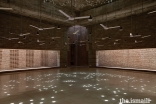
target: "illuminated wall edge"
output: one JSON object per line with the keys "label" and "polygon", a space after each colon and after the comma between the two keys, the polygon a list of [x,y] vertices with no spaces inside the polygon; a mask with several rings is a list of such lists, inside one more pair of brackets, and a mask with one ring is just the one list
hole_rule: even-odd
{"label": "illuminated wall edge", "polygon": [[33,69],[44,68],[59,67],[60,65],[60,51],[56,50],[30,50],[26,49],[28,50],[22,49],[0,49],[0,72],[7,71],[14,71],[22,69],[21,70]]}
{"label": "illuminated wall edge", "polygon": [[156,48],[148,48],[146,49],[131,49],[115,50],[100,50],[96,51],[96,67],[100,67],[115,68],[126,69],[131,70],[129,69],[137,70],[141,70],[156,71]]}

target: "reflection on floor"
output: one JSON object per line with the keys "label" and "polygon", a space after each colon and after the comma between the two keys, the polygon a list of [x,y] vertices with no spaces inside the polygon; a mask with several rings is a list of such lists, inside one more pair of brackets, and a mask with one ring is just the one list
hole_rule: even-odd
{"label": "reflection on floor", "polygon": [[[126,99],[130,100],[131,98],[135,100],[136,99],[147,99],[152,104],[156,104],[156,77],[155,73],[135,71],[116,70],[100,68],[101,69],[95,68],[66,68],[62,69],[51,69],[19,72],[2,74],[0,76],[0,104],[54,104],[52,103],[61,104],[122,104],[119,99]],[[139,104],[138,102],[134,104]],[[140,104],[145,104],[144,102]]]}

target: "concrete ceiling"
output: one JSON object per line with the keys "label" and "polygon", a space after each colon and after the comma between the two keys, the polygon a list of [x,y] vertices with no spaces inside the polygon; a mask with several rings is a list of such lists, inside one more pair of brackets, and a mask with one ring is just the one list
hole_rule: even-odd
{"label": "concrete ceiling", "polygon": [[[88,1],[86,0],[73,0],[74,2],[79,6],[71,7],[70,2],[67,4],[62,4],[66,0],[43,1],[45,0],[7,0],[0,0],[0,7],[9,7],[13,8],[12,13],[1,11],[0,15],[2,16],[1,20],[1,24],[0,26],[2,30],[0,33],[3,38],[0,38],[2,44],[0,44],[1,47],[21,48],[34,49],[35,46],[37,50],[40,45],[39,44],[38,39],[46,42],[41,49],[66,49],[70,48],[64,44],[69,41],[70,37],[68,37],[66,33],[69,27],[73,27],[75,25],[80,25],[87,28],[89,34],[86,41],[88,42],[91,48],[95,50],[100,49],[119,49],[142,48],[151,48],[156,47],[155,36],[155,13],[149,15],[146,13],[156,10],[156,0],[118,0],[110,2],[105,4],[89,5],[86,4],[83,8],[80,6]],[[66,17],[57,10],[62,10],[71,16],[86,16],[90,15],[93,17],[93,21],[88,21],[88,19],[82,20],[66,21],[68,17]],[[58,24],[62,27],[61,30],[55,29],[44,31],[40,31],[38,36],[37,30],[29,26],[30,24],[35,26],[42,27],[48,27],[52,26],[57,27]],[[10,40],[10,37],[15,38],[9,32],[17,34],[21,34],[21,30],[24,33],[32,33],[25,38],[18,36],[19,40],[15,40],[11,41],[3,37],[8,37]],[[122,26],[124,30],[120,31],[118,29],[110,29],[106,31],[99,24],[101,23],[109,27],[114,26]],[[137,34],[142,35],[136,38],[130,37],[130,33]],[[63,38],[57,39],[54,42],[52,37],[57,36]],[[17,43],[20,41],[25,44]],[[87,0],[92,4],[91,0]],[[74,33],[78,33],[77,29]],[[14,16],[11,19],[10,16]],[[30,16],[32,18],[26,18]],[[24,27],[23,31],[21,27]],[[25,23],[22,24],[23,20]],[[18,25],[16,24],[21,23]],[[97,0],[94,1],[97,2]]]}
{"label": "concrete ceiling", "polygon": [[[69,26],[76,24],[81,25],[91,25],[97,23],[96,21],[101,22],[106,21],[105,17],[107,16],[107,21],[128,16],[134,13],[141,13],[143,12],[142,10],[144,9],[144,12],[152,10],[156,8],[156,1],[154,0],[1,0],[0,5],[2,7],[9,7],[13,8],[13,12],[12,10],[11,12],[22,15],[28,16],[34,18],[45,20],[53,23],[62,25]],[[81,16],[92,15],[93,19],[92,23],[86,20],[68,21],[64,21],[68,19],[58,11],[60,9],[62,10],[71,16],[75,17],[76,16]]]}
{"label": "concrete ceiling", "polygon": [[61,6],[65,8],[73,8],[73,10],[78,11],[82,11],[89,10],[89,9],[97,7],[111,3],[117,0],[44,0],[44,2],[46,2],[50,3],[54,5]]}

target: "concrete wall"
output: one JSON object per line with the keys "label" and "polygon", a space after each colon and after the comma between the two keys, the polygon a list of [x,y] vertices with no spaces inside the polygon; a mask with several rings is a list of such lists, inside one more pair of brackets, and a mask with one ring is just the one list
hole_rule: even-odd
{"label": "concrete wall", "polygon": [[[97,49],[98,50],[107,50],[111,52],[111,50],[121,50],[123,51],[119,51],[123,53],[126,52],[123,50],[135,49],[143,49],[147,48],[147,50],[151,48],[156,48],[156,36],[155,38],[156,30],[156,21],[155,16],[156,18],[156,13],[151,14],[147,14],[149,12],[143,13],[142,13],[138,15],[127,16],[123,18],[119,19],[115,19],[111,21],[103,22],[96,21],[96,24],[94,25],[87,26],[87,27],[92,34],[91,35],[91,41],[89,47],[89,57],[90,63],[88,63],[92,66],[96,66],[96,58],[95,58]],[[111,27],[112,26],[118,26],[118,25],[122,26],[123,30],[121,32],[119,28],[114,29],[104,30],[100,25],[100,23]],[[141,36],[137,37],[130,37],[130,33],[131,31],[133,35],[136,35],[137,33]],[[105,20],[105,17],[102,18]],[[112,64],[114,63],[111,63],[112,67],[113,66]],[[125,64],[123,65],[122,63],[123,67]],[[150,65],[151,64],[147,65],[150,66]],[[123,56],[122,58],[124,58]],[[141,58],[140,60],[142,60]],[[130,65],[129,67],[131,67]],[[107,37],[109,38],[106,38]],[[148,58],[147,59],[148,61]],[[126,66],[127,68],[127,65]]]}
{"label": "concrete wall", "polygon": [[[1,43],[0,44],[0,48],[20,49],[25,49],[48,50],[58,50],[67,48],[65,47],[64,46],[64,37],[66,30],[67,32],[68,27],[62,27],[62,25],[60,30],[57,29],[57,25],[55,25],[46,21],[42,21],[41,19],[41,23],[40,25],[40,21],[37,19],[22,16],[17,14],[13,14],[8,12],[0,11],[0,18],[1,16],[0,23],[1,23],[0,27],[1,29],[0,34],[1,38],[0,36]],[[33,25],[39,27],[45,28],[52,27],[56,27],[55,29],[51,29],[42,31],[39,31],[39,35],[36,35],[37,31],[38,31],[37,29],[30,26],[28,25]],[[27,34],[25,39],[23,36],[18,36],[22,33],[24,34],[26,33],[30,33],[28,36]],[[61,38],[55,39],[55,41],[52,40],[52,37],[56,37],[56,36]],[[8,38],[20,38],[18,39],[11,39],[13,40],[6,39]],[[37,42],[37,39],[41,41],[44,41],[42,42]],[[20,40],[23,43],[19,43]],[[44,43],[43,45],[39,45],[42,43]]]}
{"label": "concrete wall", "polygon": [[[156,30],[156,21],[155,16],[156,18],[156,13],[150,14],[145,13],[138,15],[133,15],[131,18],[131,16],[120,19],[117,19],[115,20],[102,23],[103,24],[109,26],[109,27],[114,26],[118,26],[118,25],[122,26],[123,30],[121,32],[119,28],[114,29],[104,30],[100,25],[100,23],[97,24],[92,26],[92,48],[95,50],[107,50],[122,49],[147,48],[156,48],[156,40],[155,42],[156,36],[155,38]],[[130,33],[133,33],[131,34],[136,35],[138,32],[139,37],[130,37]],[[105,37],[110,37],[105,39],[104,39]],[[135,41],[136,39],[137,43]]]}
{"label": "concrete wall", "polygon": [[[55,29],[40,31],[39,30],[39,35],[36,35],[37,31],[38,30],[34,28],[29,26],[29,25],[33,25],[39,27],[40,22],[38,19],[22,16],[22,19],[20,14],[15,14],[4,11],[0,11],[0,18],[1,16],[0,23],[1,23],[0,28],[1,28],[0,35],[0,48],[15,49],[22,49],[35,50],[34,55],[40,54],[37,50],[60,50],[62,54],[60,55],[61,59],[61,61],[60,66],[63,67],[67,64],[66,60],[67,60],[66,54],[67,48],[68,47],[64,45],[66,32],[68,29],[68,27],[64,27],[62,25],[60,30],[57,29],[57,24],[48,22],[49,21],[41,20],[41,27],[45,28],[52,27],[56,27]],[[22,32],[23,34],[28,33],[30,33],[30,35],[26,35],[26,38],[18,35],[21,33],[21,29],[22,27]],[[39,44],[43,44],[41,42],[37,42],[37,39],[41,41],[45,41],[43,42],[45,44],[41,45]],[[61,37],[59,38],[58,38],[53,41],[52,38],[53,37]],[[39,66],[40,63],[34,63],[35,65],[33,66]],[[8,38],[20,38],[11,40],[7,39]],[[25,56],[20,56],[19,60],[19,62],[22,58],[21,57],[25,58]],[[18,65],[21,66],[20,64],[26,64],[22,62]],[[23,43],[19,43],[19,41],[21,42]],[[22,53],[25,54],[27,53]],[[19,54],[20,55],[20,51]]]}
{"label": "concrete wall", "polygon": [[[22,68],[27,68],[48,67],[59,67],[60,65],[60,63],[58,63],[60,59],[60,54],[59,56],[60,52],[59,51],[47,50],[33,50],[11,49],[0,49],[0,71],[7,70],[14,70]],[[44,57],[45,56],[47,57]]]}
{"label": "concrete wall", "polygon": [[104,50],[98,51],[96,52],[97,56],[97,67],[114,67],[125,68],[129,68],[146,69],[155,70],[156,68],[156,59],[155,61],[156,53],[156,49],[154,48],[148,48],[146,49],[134,49],[118,50]]}
{"label": "concrete wall", "polygon": [[[96,61],[95,54],[96,50],[105,50],[126,49],[148,48],[156,48],[156,36],[155,38],[156,30],[156,21],[155,16],[156,18],[156,13],[150,14],[151,15],[146,14],[149,12],[144,12],[141,14],[133,13],[133,15],[131,16],[127,16],[126,13],[124,18],[116,19],[115,17],[114,20],[105,22],[97,21],[90,22],[91,24],[86,28],[93,33],[91,34],[90,39],[90,45],[88,45],[89,49],[89,66],[94,66],[96,65]],[[34,19],[29,17],[25,17],[23,16],[21,20],[21,14],[13,14],[8,12],[0,11],[1,23],[0,27],[1,29],[0,34],[1,38],[0,39],[1,43],[0,44],[0,48],[21,49],[25,49],[46,50],[60,50],[60,66],[63,67],[67,66],[67,51],[69,51],[69,46],[65,45],[64,44],[67,39],[65,38],[67,35],[66,33],[69,27],[61,27],[61,30],[57,30],[56,28],[52,30],[39,31],[40,35],[36,35],[37,30],[35,28],[28,26],[31,24],[39,27],[39,19]],[[105,30],[99,25],[101,23],[108,26],[115,26],[119,25],[123,27],[123,31],[119,31],[119,28],[115,29]],[[95,12],[91,12],[95,9],[86,11],[85,10],[84,14],[90,14],[89,12],[93,13],[96,16],[104,14],[105,12],[103,8],[99,7],[100,9],[95,10]],[[41,27],[45,27],[58,26],[54,23],[50,23],[46,21],[42,20],[41,23]],[[21,27],[23,28],[22,33],[31,33],[30,35],[26,36],[26,39],[15,34],[20,34],[21,32]],[[142,37],[130,38],[129,35],[131,31],[134,35],[138,33]],[[45,45],[38,45],[41,44],[37,42],[37,38],[41,41],[45,41]],[[15,38],[19,37],[19,40],[9,40],[1,37],[11,38]],[[55,36],[60,37],[62,38],[56,39],[54,41],[50,38]],[[111,8],[110,11],[113,10],[113,5],[117,5],[118,3],[114,4],[110,4],[109,8]],[[124,1],[125,3],[125,7],[129,4],[130,0],[126,1]],[[103,40],[101,39],[106,37],[110,37],[110,39],[105,39]],[[137,0],[139,1],[133,1],[134,3],[141,2],[141,0]],[[17,42],[21,41],[25,44],[20,44]],[[106,17],[101,18],[106,21]],[[38,66],[39,63],[36,63],[35,66]],[[142,38],[145,36],[149,36],[150,37]],[[140,43],[135,43],[135,40],[139,42]],[[9,30],[11,33],[15,33],[13,34],[9,34]],[[113,44],[116,42],[118,44]],[[119,41],[115,40],[119,39]],[[152,3],[153,0],[151,0]],[[22,22],[22,27],[21,25]],[[101,42],[96,42],[99,41]]]}

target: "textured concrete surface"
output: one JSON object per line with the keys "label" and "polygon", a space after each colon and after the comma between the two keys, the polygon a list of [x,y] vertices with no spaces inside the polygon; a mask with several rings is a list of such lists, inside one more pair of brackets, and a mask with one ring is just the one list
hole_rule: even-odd
{"label": "textured concrete surface", "polygon": [[60,59],[59,55],[60,53],[59,51],[45,50],[28,50],[12,49],[1,49],[1,53],[0,51],[2,58],[1,56],[0,63],[0,67],[1,65],[0,69],[1,71],[4,70],[13,70],[23,68],[28,68],[43,67],[43,66],[46,67],[59,67],[60,63],[59,64]]}
{"label": "textured concrete surface", "polygon": [[97,51],[97,66],[102,67],[104,66],[111,67],[128,68],[143,69],[155,70],[156,68],[156,62],[155,58],[156,56],[155,52],[156,54],[156,50],[155,48],[151,49],[153,48],[149,48],[145,49],[132,49],[116,50],[109,50]]}

